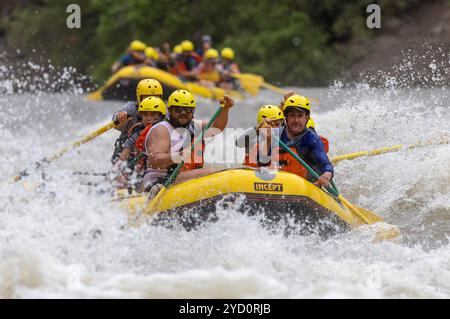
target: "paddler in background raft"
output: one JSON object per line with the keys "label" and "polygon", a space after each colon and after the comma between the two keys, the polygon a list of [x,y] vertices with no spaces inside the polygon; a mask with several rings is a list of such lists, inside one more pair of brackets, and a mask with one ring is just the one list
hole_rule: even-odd
{"label": "paddler in background raft", "polygon": [[206,51],[212,48],[212,37],[209,35],[203,35],[201,39],[201,44],[198,50],[196,51],[198,55],[204,58]]}
{"label": "paddler in background raft", "polygon": [[114,165],[119,158],[123,150],[123,143],[128,139],[128,133],[132,127],[140,121],[140,117],[138,113],[138,107],[144,98],[152,96],[162,98],[163,94],[162,84],[158,81],[153,79],[143,79],[138,84],[136,88],[136,101],[130,101],[113,115],[113,121],[119,120],[119,124],[115,128],[121,132],[119,137],[114,144],[115,148],[111,160]]}
{"label": "paddler in background raft", "polygon": [[112,65],[111,69],[111,73],[114,74],[120,69],[125,66],[132,65],[141,64],[145,62],[145,53],[146,45],[142,42],[137,40],[133,40],[129,46],[127,54],[123,55],[119,60]]}
{"label": "paddler in background raft", "polygon": [[[118,189],[132,187],[129,183],[130,175],[134,172],[136,181],[135,185],[141,185],[143,175],[145,172],[145,155],[143,143],[147,133],[152,126],[153,125],[163,120],[166,114],[166,107],[164,102],[158,97],[151,96],[142,100],[138,108],[138,115],[142,119],[129,130],[127,139],[123,144],[123,150],[118,160],[113,166],[110,172],[110,177],[116,181],[116,186]],[[138,189],[141,190],[139,186]]]}
{"label": "paddler in background raft", "polygon": [[[144,178],[145,189],[148,190],[154,185],[164,183],[178,164],[183,160],[185,163],[175,182],[179,182],[217,172],[215,168],[203,168],[203,164],[204,138],[196,147],[192,153],[190,151],[192,143],[195,143],[195,138],[200,135],[203,128],[207,123],[204,121],[194,119],[194,112],[196,108],[196,101],[194,96],[189,92],[185,90],[176,90],[169,97],[167,105],[168,108],[167,119],[153,126],[148,133],[145,140],[145,149],[147,157],[147,169]],[[207,131],[203,138],[211,137],[221,132],[227,126],[229,109],[234,105],[234,101],[228,96],[224,96],[219,102],[222,105],[223,109],[212,124],[211,127],[217,129]]]}
{"label": "paddler in background raft", "polygon": [[227,47],[221,51],[221,59],[218,65],[218,69],[220,73],[221,77],[219,83],[219,87],[224,88],[222,89],[230,90],[234,89],[235,90],[239,89],[239,80],[233,77],[232,78],[232,74],[237,74],[241,72],[238,65],[234,60],[235,54],[232,49]]}
{"label": "paddler in background raft", "polygon": [[162,69],[160,70],[168,71],[168,67],[167,63],[164,62],[164,58],[165,56],[159,52],[157,48],[149,47],[148,46],[145,50],[145,57],[146,57],[145,61],[145,65],[155,68]]}
{"label": "paddler in background raft", "polygon": [[217,65],[219,55],[217,50],[213,49],[208,49],[205,53],[202,61],[197,68],[192,72],[195,74],[199,84],[204,86],[211,87],[215,87],[219,82],[220,78],[220,74],[218,70]]}
{"label": "paddler in background raft", "polygon": [[178,56],[174,66],[174,71],[179,77],[183,81],[196,80],[196,74],[192,71],[198,66],[202,59],[202,57],[197,54],[194,50],[194,46],[192,42],[188,40],[183,40],[180,45],[182,49],[182,52],[180,56]]}

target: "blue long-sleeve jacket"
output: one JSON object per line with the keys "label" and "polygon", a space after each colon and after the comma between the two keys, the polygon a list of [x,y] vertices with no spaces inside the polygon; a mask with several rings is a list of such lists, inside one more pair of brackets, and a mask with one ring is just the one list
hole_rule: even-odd
{"label": "blue long-sleeve jacket", "polygon": [[330,172],[334,175],[333,167],[327,155],[322,141],[318,135],[314,131],[310,129],[306,129],[299,135],[290,140],[288,139],[287,135],[287,131],[286,127],[284,127],[280,136],[280,140],[290,147],[295,147],[298,154],[308,165],[320,175],[321,175],[325,172]]}

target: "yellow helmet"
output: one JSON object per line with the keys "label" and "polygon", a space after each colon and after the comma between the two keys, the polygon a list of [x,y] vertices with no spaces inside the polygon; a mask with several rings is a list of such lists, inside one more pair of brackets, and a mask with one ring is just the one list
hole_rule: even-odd
{"label": "yellow helmet", "polygon": [[146,45],[142,42],[138,40],[133,40],[129,46],[129,49],[135,51],[144,51],[146,47]]}
{"label": "yellow helmet", "polygon": [[136,90],[136,97],[139,104],[141,103],[141,96],[147,95],[148,96],[153,96],[162,97],[163,93],[163,91],[162,86],[160,82],[154,79],[142,79],[138,84]]}
{"label": "yellow helmet", "polygon": [[176,45],[173,49],[173,53],[178,54],[182,53],[183,51],[182,47],[180,46],[182,45]]}
{"label": "yellow helmet", "polygon": [[175,91],[169,96],[168,101],[168,107],[176,106],[189,107],[196,108],[196,102],[194,97],[193,94],[188,91],[179,89]]}
{"label": "yellow helmet", "polygon": [[138,112],[159,112],[163,114],[164,115],[166,115],[166,106],[162,99],[157,97],[152,96],[144,99],[142,101],[139,105],[138,110]]}
{"label": "yellow helmet", "polygon": [[285,110],[290,107],[296,108],[300,108],[307,111],[308,113],[311,111],[310,107],[310,103],[308,99],[306,97],[302,96],[296,94],[288,98],[284,103],[283,107],[283,111],[287,111]]}
{"label": "yellow helmet", "polygon": [[218,57],[218,51],[214,49],[208,49],[205,53],[204,57],[206,58],[204,59],[217,59]]}
{"label": "yellow helmet", "polygon": [[233,50],[232,49],[227,47],[228,48],[224,48],[221,52],[221,56],[224,58],[232,60],[234,59],[234,55],[235,55]]}
{"label": "yellow helmet", "polygon": [[180,43],[182,44],[180,44],[183,51],[192,51],[194,50],[194,46],[192,42],[188,40],[185,40]]}
{"label": "yellow helmet", "polygon": [[159,56],[157,50],[152,47],[147,47],[145,50],[145,54],[147,58],[152,58],[150,59],[158,60]]}
{"label": "yellow helmet", "polygon": [[271,120],[282,120],[284,119],[284,115],[281,109],[278,107],[274,105],[263,105],[259,110],[257,116],[257,121],[259,125],[264,119]]}
{"label": "yellow helmet", "polygon": [[307,123],[306,127],[309,128],[315,129],[315,123],[313,119],[311,118],[313,117],[310,117]]}

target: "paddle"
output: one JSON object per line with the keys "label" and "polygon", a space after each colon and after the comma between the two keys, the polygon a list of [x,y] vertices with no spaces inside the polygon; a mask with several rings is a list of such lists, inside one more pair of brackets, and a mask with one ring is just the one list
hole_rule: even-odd
{"label": "paddle", "polygon": [[[68,147],[63,149],[48,157],[46,157],[34,163],[35,168],[39,168],[45,164],[50,164],[54,160],[62,156],[70,150],[77,148],[77,147],[86,143],[98,136],[108,131],[112,128],[119,124],[118,120],[113,121],[115,122],[110,122],[79,140],[74,142]],[[15,183],[20,180],[24,177],[29,175],[28,169],[25,169],[13,177],[12,178]]]}
{"label": "paddle", "polygon": [[329,160],[334,164],[344,160],[351,160],[357,158],[366,156],[369,157],[399,151],[405,148],[407,149],[411,149],[423,147],[431,145],[440,145],[449,143],[448,137],[441,137],[441,139],[437,141],[430,140],[425,142],[418,142],[414,144],[406,146],[400,145],[396,145],[388,147],[381,148],[368,151],[363,151],[334,156]]}
{"label": "paddle", "polygon": [[[330,193],[338,198],[342,203],[342,204],[346,206],[360,218],[365,224],[371,224],[375,221],[369,219],[373,216],[365,216],[367,215],[372,215],[376,216],[375,214],[365,210],[353,205],[344,198],[339,192],[334,182],[335,181],[331,181],[331,186],[325,187]],[[307,170],[316,180],[319,179],[319,175],[305,162],[295,153],[283,142],[275,136],[272,136],[275,140],[277,142],[303,166],[307,169]]]}
{"label": "paddle", "polygon": [[264,82],[264,78],[261,76],[253,74],[247,73],[232,73],[231,76],[239,80],[240,83],[244,90],[248,92],[252,95],[254,96],[258,94],[260,89],[260,88]]}
{"label": "paddle", "polygon": [[[237,78],[240,82],[243,88],[247,91],[252,95],[257,95],[259,92],[261,86],[267,89],[280,94],[285,95],[287,91],[286,90],[269,83],[265,82],[263,77],[258,75],[247,73],[232,73],[231,76]],[[319,100],[312,98],[308,98],[318,104],[319,104]]]}
{"label": "paddle", "polygon": [[[185,161],[181,161],[177,166],[156,196],[155,196],[147,206],[146,211],[145,209],[145,214],[151,214],[156,212],[155,209],[164,195],[167,190],[173,183],[176,179]],[[196,139],[195,143],[191,147],[191,152],[194,150],[198,143],[202,141],[204,134],[210,127],[217,117],[221,112],[224,107],[220,106],[219,107],[214,114],[210,120]]]}

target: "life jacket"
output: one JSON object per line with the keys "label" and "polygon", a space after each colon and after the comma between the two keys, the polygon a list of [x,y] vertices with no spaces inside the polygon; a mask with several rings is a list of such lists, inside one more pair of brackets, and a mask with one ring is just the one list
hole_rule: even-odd
{"label": "life jacket", "polygon": [[329,143],[328,139],[323,136],[319,135],[320,138],[324,146],[325,152],[328,153],[329,151]]}
{"label": "life jacket", "polygon": [[135,162],[133,163],[137,171],[143,171],[145,168],[146,155],[145,152],[145,139],[148,132],[152,126],[153,125],[149,125],[143,129],[136,140],[134,146],[135,149],[133,159],[131,159]]}
{"label": "life jacket", "polygon": [[[306,179],[308,175],[308,172],[305,167],[298,162],[291,154],[284,149],[277,147],[273,153],[274,155],[278,151],[279,159],[277,167],[283,171],[291,172]],[[246,152],[243,164],[245,166],[258,168],[256,167],[267,166],[275,168],[275,164],[271,162],[266,164],[262,164],[259,160],[258,156],[259,148],[259,144],[255,144],[248,152]],[[324,136],[319,136],[323,142],[326,153],[328,153],[329,149],[329,142]],[[294,153],[298,155],[295,147],[289,147]]]}
{"label": "life jacket", "polygon": [[[243,165],[256,168],[264,166],[273,168],[277,168],[283,171],[291,172],[304,178],[306,178],[307,174],[307,170],[289,153],[282,148],[277,147],[272,154],[276,154],[278,151],[279,159],[276,166],[272,161],[266,164],[262,164],[259,160],[258,156],[259,148],[259,144],[255,144],[249,152],[246,152]],[[297,153],[294,147],[289,148],[297,154]]]}
{"label": "life jacket", "polygon": [[135,143],[135,147],[137,151],[141,153],[144,152],[145,152],[145,139],[148,132],[151,129],[152,125],[150,124],[142,130]]}
{"label": "life jacket", "polygon": [[174,65],[171,69],[171,73],[176,75],[181,73],[184,72],[188,71],[188,70],[185,63],[181,60],[177,60]]}
{"label": "life jacket", "polygon": [[131,101],[126,104],[126,106],[121,110],[126,112],[132,116],[131,120],[124,128],[120,130],[121,134],[115,142],[114,145],[114,150],[113,154],[110,161],[114,164],[118,161],[123,150],[123,145],[129,137],[129,131],[138,123],[140,119],[138,113],[138,103],[135,101],[131,102]]}
{"label": "life jacket", "polygon": [[[189,55],[182,55],[176,62],[176,68],[177,66],[179,72],[182,71],[190,71],[196,67],[202,60],[202,57],[198,55],[198,54],[194,52],[190,52]],[[190,65],[190,63],[189,63],[191,59],[195,60],[195,65]]]}
{"label": "life jacket", "polygon": [[[205,143],[203,139],[202,142],[197,144],[194,149],[191,153],[191,162],[189,163],[184,163],[183,167],[182,167],[181,171],[185,171],[197,169],[202,168],[204,164],[204,157]],[[192,149],[192,147],[196,140],[195,139],[194,135],[192,133],[191,138],[191,144],[188,150]]]}
{"label": "life jacket", "polygon": [[259,157],[259,145],[257,142],[250,150],[246,150],[243,165],[245,166],[257,168],[257,167],[266,166],[270,166],[270,162],[265,164],[261,163]]}
{"label": "life jacket", "polygon": [[[127,135],[128,138],[133,137],[131,136],[137,133],[139,134],[138,137],[139,139],[139,136],[144,129],[146,128],[144,124],[140,122],[134,125],[128,130]],[[134,151],[136,150],[131,150]],[[136,141],[135,142],[136,144]]]}
{"label": "life jacket", "polygon": [[228,63],[228,64],[223,63],[221,64],[224,70],[231,72],[236,72],[234,71],[239,70],[239,65],[237,63],[233,62],[232,63]]}
{"label": "life jacket", "polygon": [[192,57],[196,60],[197,63],[200,63],[201,62],[203,58],[199,54],[195,52],[191,52],[190,55]]}
{"label": "life jacket", "polygon": [[[307,176],[308,172],[305,167],[301,164],[288,152],[284,149],[282,148],[278,148],[279,159],[278,166],[282,171],[293,173],[303,178],[307,179]],[[289,147],[294,153],[298,155],[298,154],[295,147]]]}

